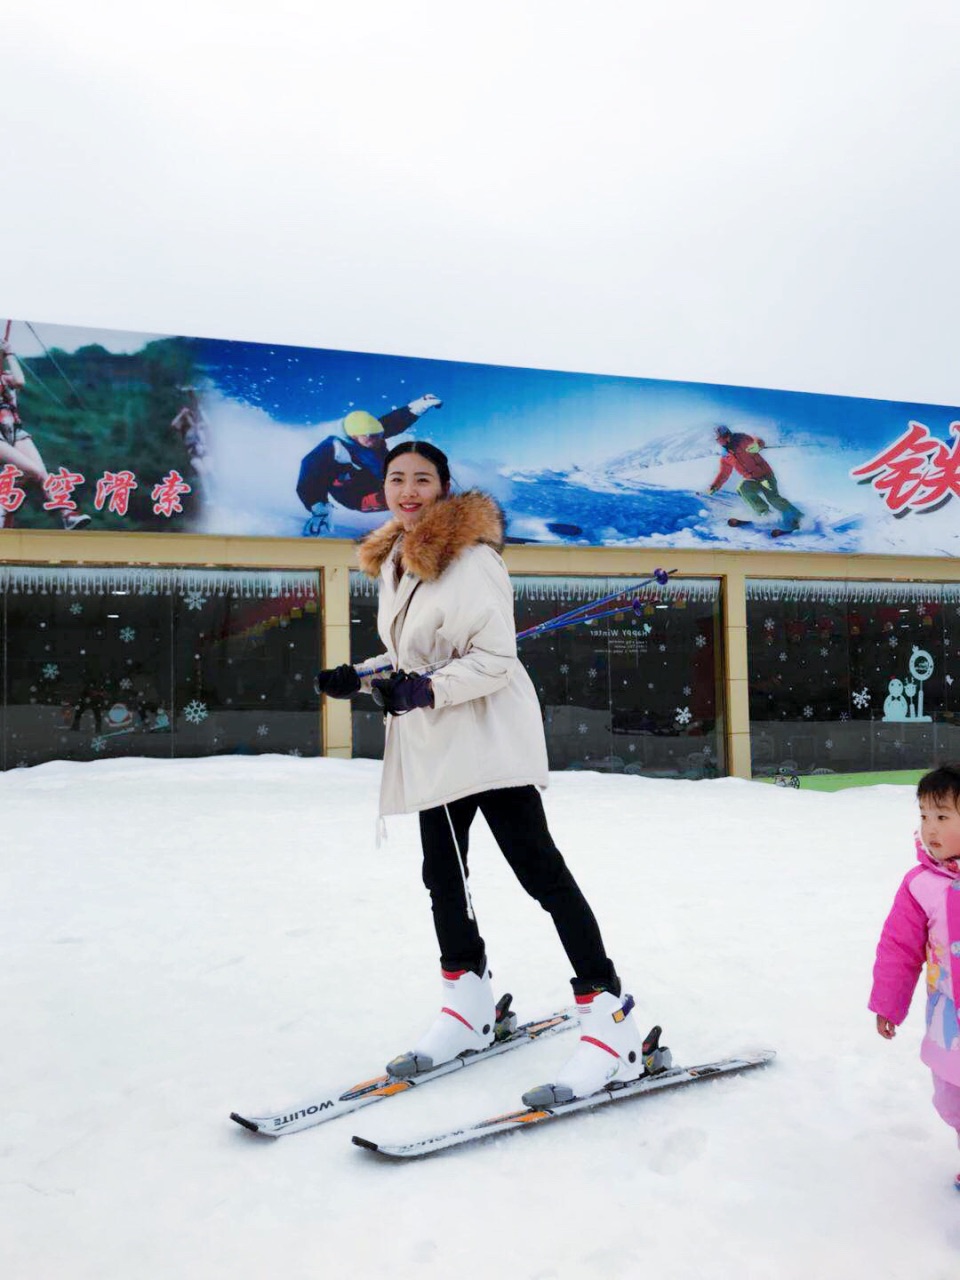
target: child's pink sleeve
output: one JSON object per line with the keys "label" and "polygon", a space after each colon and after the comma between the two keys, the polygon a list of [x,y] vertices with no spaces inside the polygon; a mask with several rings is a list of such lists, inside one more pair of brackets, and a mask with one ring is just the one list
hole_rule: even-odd
{"label": "child's pink sleeve", "polygon": [[868,1008],[898,1026],[906,1017],[917,982],[925,960],[928,931],[928,916],[910,890],[910,884],[921,869],[915,867],[902,882],[883,928],[877,949],[873,975],[873,984]]}

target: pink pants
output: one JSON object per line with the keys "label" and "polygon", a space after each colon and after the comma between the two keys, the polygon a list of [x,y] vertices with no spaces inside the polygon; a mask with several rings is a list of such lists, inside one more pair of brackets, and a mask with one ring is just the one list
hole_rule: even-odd
{"label": "pink pants", "polygon": [[960,1085],[952,1084],[932,1072],[934,1089],[933,1096],[933,1105],[944,1122],[956,1130],[958,1134],[958,1144],[960,1144]]}

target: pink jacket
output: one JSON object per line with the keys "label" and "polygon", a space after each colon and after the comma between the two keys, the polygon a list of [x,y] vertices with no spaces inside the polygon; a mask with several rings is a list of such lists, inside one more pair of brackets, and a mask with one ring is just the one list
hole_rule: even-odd
{"label": "pink jacket", "polygon": [[927,1009],[926,1015],[927,1030],[921,1046],[921,1059],[940,1078],[960,1086],[960,1031],[954,992],[960,993],[960,873],[951,871],[931,857],[918,837],[915,843],[919,865],[907,873],[899,888],[881,934],[877,950],[869,1009],[898,1026],[906,1017],[921,969],[926,962]]}

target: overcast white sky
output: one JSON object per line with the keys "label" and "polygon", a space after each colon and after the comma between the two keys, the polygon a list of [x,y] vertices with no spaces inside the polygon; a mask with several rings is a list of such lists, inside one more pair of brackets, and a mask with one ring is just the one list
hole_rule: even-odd
{"label": "overcast white sky", "polygon": [[35,321],[226,337],[644,376],[748,384],[960,404],[960,165],[960,7],[955,0],[668,0],[489,0],[470,6],[437,0],[329,4],[321,0],[33,0],[3,1],[4,83],[3,314]]}

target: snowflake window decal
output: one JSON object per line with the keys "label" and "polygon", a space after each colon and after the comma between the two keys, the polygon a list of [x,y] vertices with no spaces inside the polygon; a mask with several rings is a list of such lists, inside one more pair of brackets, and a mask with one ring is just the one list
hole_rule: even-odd
{"label": "snowflake window decal", "polygon": [[696,647],[701,648],[705,647],[707,643],[706,637],[701,634],[698,634],[695,639]]}
{"label": "snowflake window decal", "polygon": [[266,736],[269,732],[269,727],[265,724],[262,723],[257,726],[257,735],[261,737]]}
{"label": "snowflake window decal", "polygon": [[691,722],[691,712],[688,706],[675,708],[675,722],[680,725],[685,725]]}
{"label": "snowflake window decal", "polygon": [[84,607],[78,602],[74,602],[69,607],[69,611],[72,615],[76,616],[82,613]]}
{"label": "snowflake window decal", "polygon": [[806,718],[812,718],[814,711],[813,707],[808,704],[803,707],[803,716]]}
{"label": "snowflake window decal", "polygon": [[51,680],[56,679],[59,674],[59,666],[55,663],[46,663],[42,669],[42,674],[45,679]]}
{"label": "snowflake window decal", "polygon": [[871,699],[869,691],[865,688],[863,688],[853,693],[853,702],[858,709],[863,709],[869,705]]}
{"label": "snowflake window decal", "polygon": [[91,747],[93,751],[98,753],[103,751],[106,745],[106,741],[105,737],[98,735],[91,740]]}
{"label": "snowflake window decal", "polygon": [[769,631],[773,631],[776,625],[775,620],[771,617],[767,617],[764,621],[763,625],[765,630]]}
{"label": "snowflake window decal", "polygon": [[202,609],[207,599],[199,590],[186,591],[183,598],[187,608],[192,611],[198,611]]}
{"label": "snowflake window decal", "polygon": [[193,700],[184,707],[183,715],[189,724],[200,725],[207,718],[209,713],[206,704],[198,700]]}
{"label": "snowflake window decal", "polygon": [[136,630],[132,627],[128,626],[121,629],[119,633],[119,637],[122,642],[127,644],[133,642],[136,636]]}

